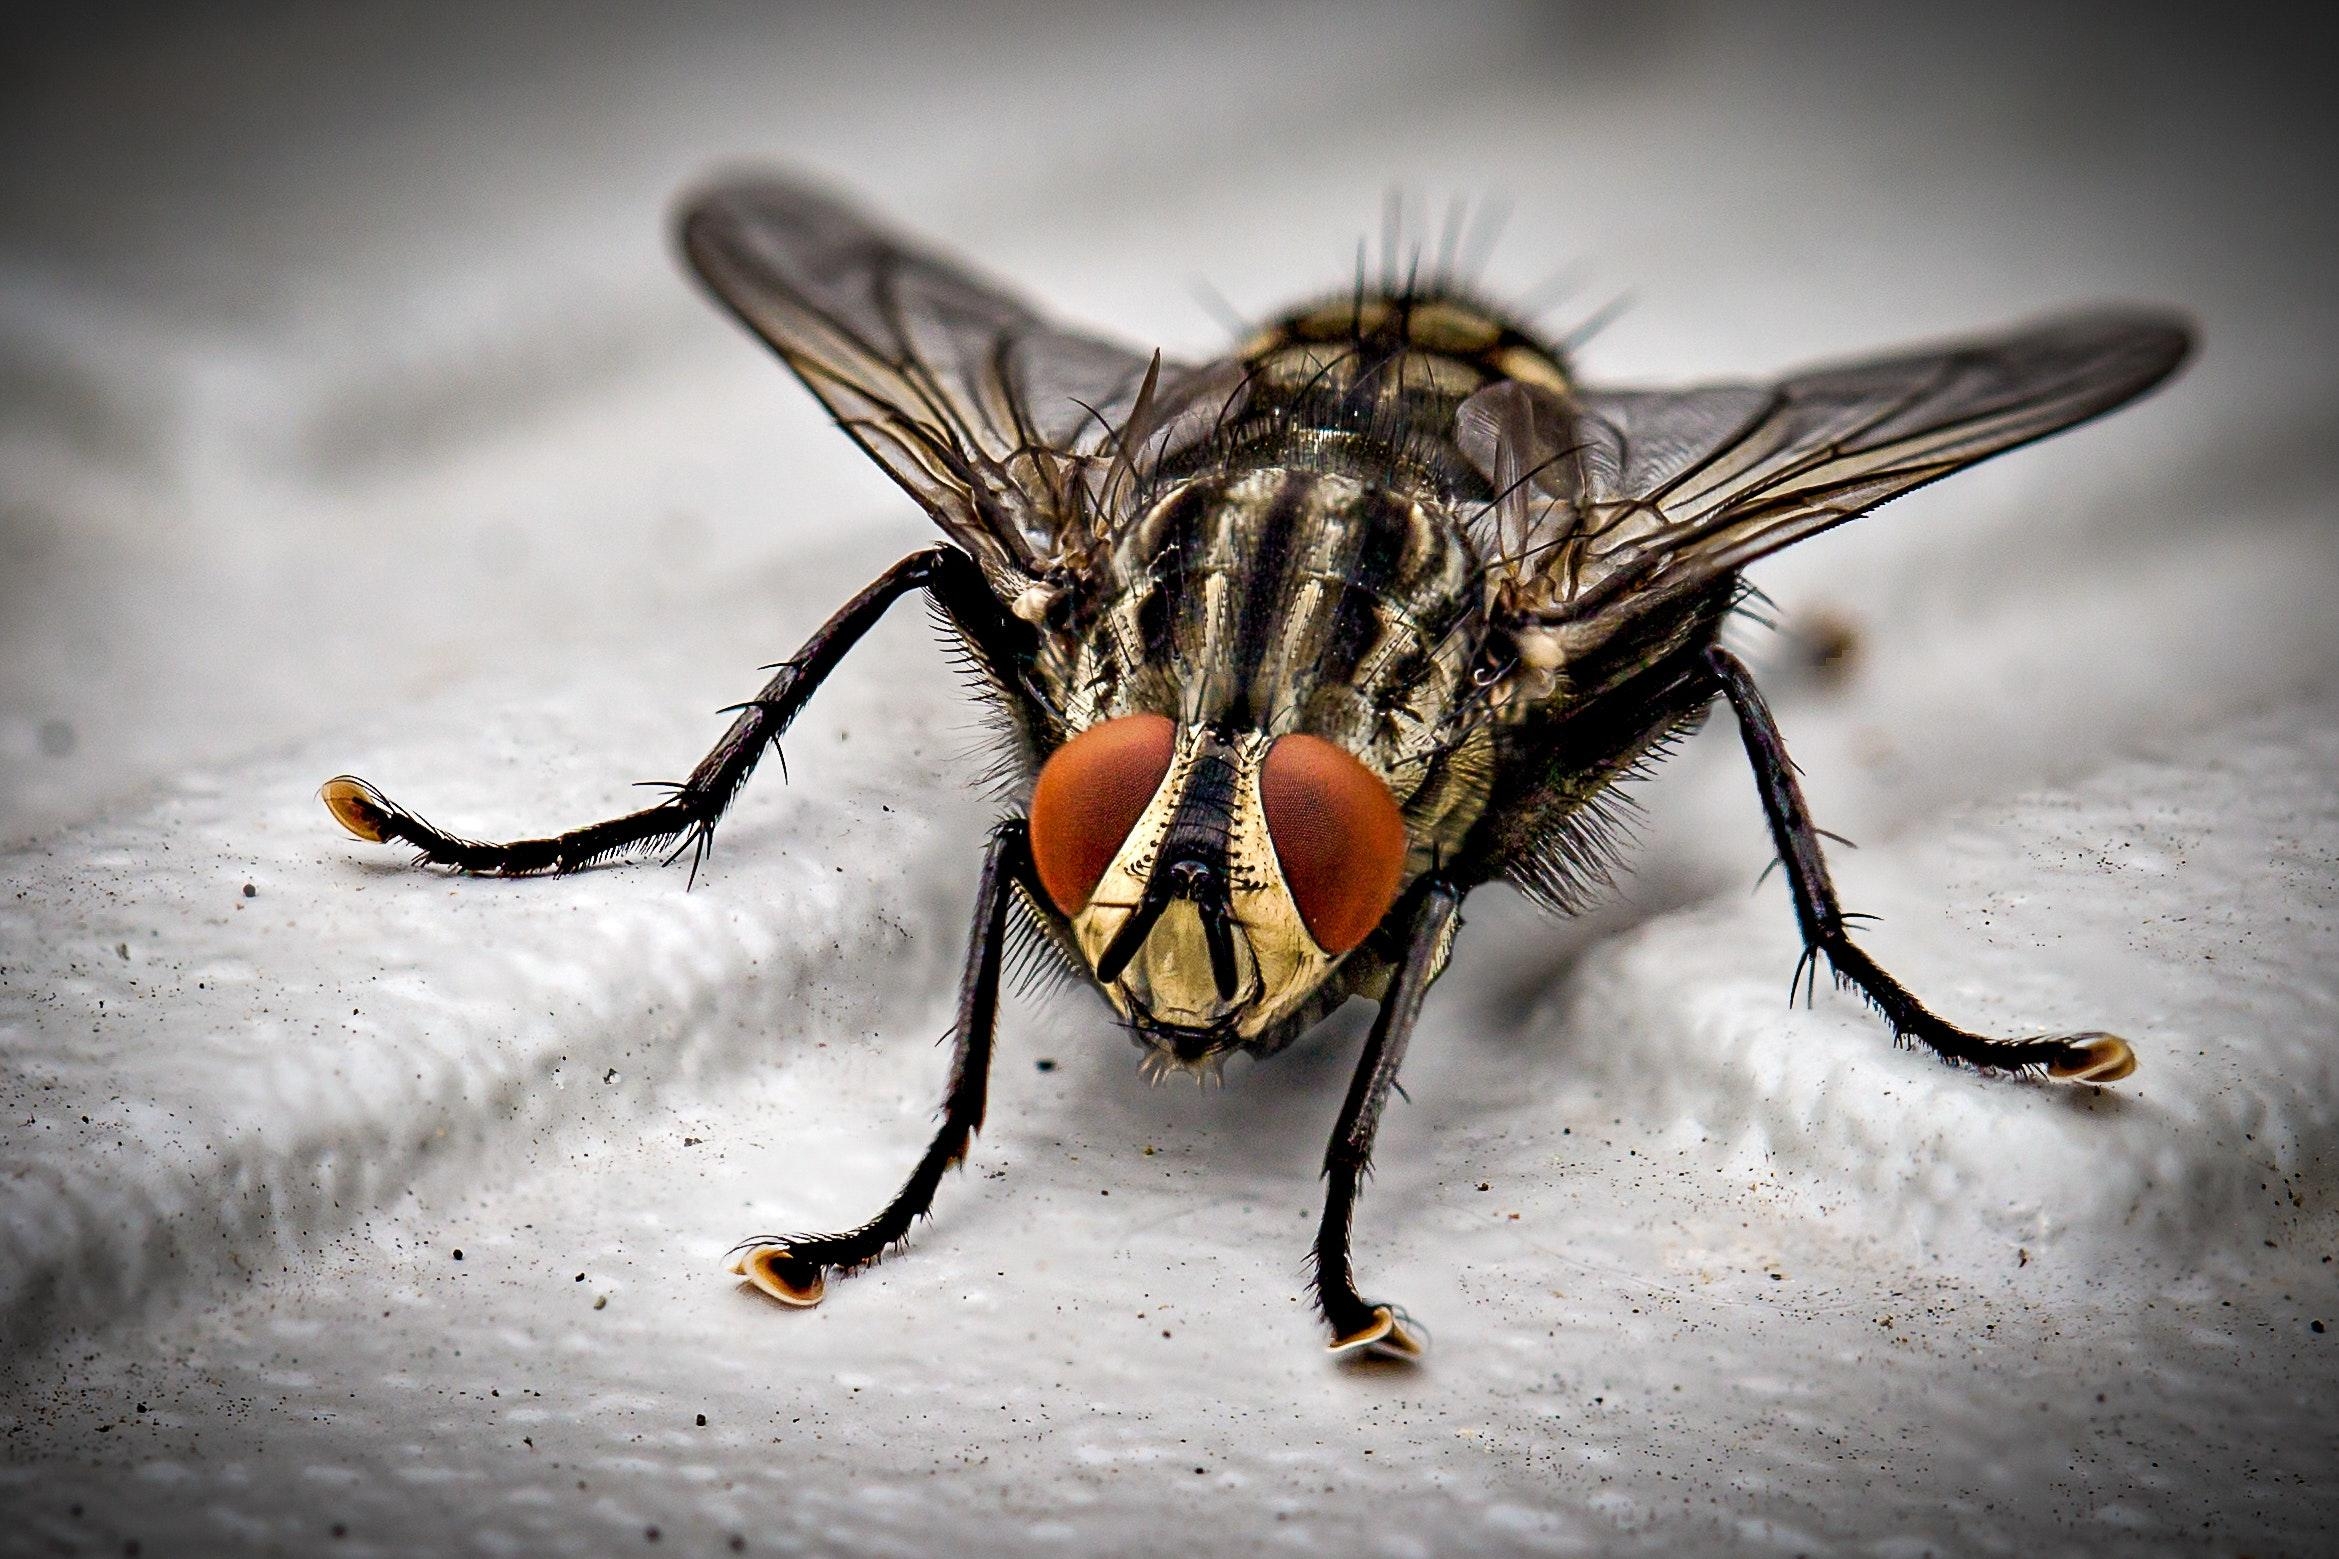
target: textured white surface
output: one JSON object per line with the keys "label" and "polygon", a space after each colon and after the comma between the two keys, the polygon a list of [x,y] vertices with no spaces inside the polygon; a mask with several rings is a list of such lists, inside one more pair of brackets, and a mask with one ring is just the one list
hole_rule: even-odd
{"label": "textured white surface", "polygon": [[[1805,12],[1758,36],[1693,12],[1630,27],[1566,13],[1491,15],[1447,36],[1299,11],[1134,34],[1030,13],[986,30],[779,22],[500,31],[133,39],[16,109],[10,192],[40,218],[0,251],[6,575],[1,598],[0,1200],[0,1549],[405,1552],[764,1551],[1133,1550],[2315,1553],[2338,1516],[2339,705],[2328,193],[2236,176],[2286,103],[2237,65],[2066,30],[1865,35]],[[700,888],[646,867],[551,883],[446,882],[336,838],[311,792],[342,768],[480,834],[595,817],[697,755],[725,702],[921,530],[792,386],[671,274],[655,217],[690,172],[742,151],[813,158],[1081,313],[1181,347],[1212,339],[1177,294],[1199,272],[1249,308],[1331,281],[1389,179],[1516,196],[1498,276],[1519,288],[1567,254],[1639,298],[1591,363],[1628,379],[1753,370],[2105,295],[2172,298],[2201,313],[2205,358],[2154,404],[1909,501],[1763,571],[1789,622],[1846,615],[1864,645],[1848,684],[1798,682],[1791,641],[1749,633],[1825,823],[1863,840],[1836,868],[1883,961],[1947,1011],[1997,1030],[2104,1025],[2136,1040],[2143,1070],[2116,1091],[1981,1082],[1896,1050],[1848,999],[1784,1008],[1793,941],[1734,742],[1711,732],[1649,789],[1648,845],[1618,904],[1566,926],[1485,894],[1429,1007],[1359,1220],[1361,1273],[1436,1332],[1421,1371],[1340,1371],[1322,1358],[1301,1285],[1320,1154],[1364,1014],[1209,1094],[1141,1086],[1128,1047],[1085,996],[1013,1005],[985,1138],[911,1253],[784,1315],[720,1276],[719,1253],[743,1233],[859,1218],[897,1183],[925,1135],[983,823],[978,727],[907,612],[850,662],[731,820]],[[205,112],[183,139],[75,115],[170,78]],[[2104,98],[2061,117],[2080,61]]]}

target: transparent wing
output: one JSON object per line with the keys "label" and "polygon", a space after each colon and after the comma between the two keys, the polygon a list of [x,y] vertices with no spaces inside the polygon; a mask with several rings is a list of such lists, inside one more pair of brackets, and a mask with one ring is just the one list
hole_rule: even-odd
{"label": "transparent wing", "polygon": [[1159,388],[1194,376],[1158,368],[1156,358],[1052,324],[1011,295],[872,223],[844,201],[784,177],[763,174],[719,183],[686,202],[679,222],[684,252],[712,292],[779,353],[850,435],[979,560],[991,577],[1040,575],[1078,544],[1078,513],[1087,495],[1079,469],[1129,440],[1133,422],[1158,427]]}
{"label": "transparent wing", "polygon": [[2184,321],[2165,312],[2113,311],[2065,317],[2016,332],[1872,361],[1815,369],[1769,384],[1720,385],[1674,392],[1587,391],[1571,406],[1541,390],[1514,383],[1490,387],[1464,405],[1458,435],[1464,449],[1497,485],[1500,541],[1492,568],[1498,611],[1576,636],[1699,588],[1770,553],[1973,463],[2112,409],[2158,383],[2183,360],[2192,339]]}

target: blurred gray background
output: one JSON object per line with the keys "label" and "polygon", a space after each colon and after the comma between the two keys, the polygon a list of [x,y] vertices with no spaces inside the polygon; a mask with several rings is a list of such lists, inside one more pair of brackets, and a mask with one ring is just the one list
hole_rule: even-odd
{"label": "blurred gray background", "polygon": [[[2338,1520],[2339,1183],[2339,301],[2331,24],[2306,9],[1636,5],[11,7],[0,27],[0,1458],[0,1552],[1174,1552],[2313,1553]],[[2117,1027],[2145,1062],[2119,1093],[1982,1083],[1897,1051],[1849,999],[1783,1008],[1793,936],[1735,739],[1717,722],[1646,788],[1645,845],[1613,904],[1565,925],[1487,892],[1428,1011],[1359,1224],[1363,1266],[1439,1333],[1418,1374],[1342,1372],[1320,1358],[1297,1263],[1360,1014],[1213,1095],[1144,1089],[1093,1001],[1014,1006],[987,1136],[912,1253],[785,1317],[719,1276],[722,1248],[751,1229],[861,1217],[893,1185],[924,1134],[982,826],[981,733],[912,610],[873,634],[734,813],[700,887],[647,868],[534,884],[444,883],[338,837],[311,792],[351,768],[450,826],[487,835],[586,821],[693,761],[767,663],[930,527],[673,261],[666,213],[691,181],[740,161],[807,169],[1094,328],[1191,356],[1224,344],[1199,282],[1250,318],[1344,283],[1387,198],[1508,204],[1486,282],[1563,332],[1625,298],[1581,356],[1588,379],[1656,383],[1751,375],[2116,298],[2189,309],[2203,346],[2181,379],[2140,407],[1931,489],[1758,569],[1785,631],[1743,635],[1803,764],[1851,903],[1888,912],[1871,945],[1930,1000],[1990,1027]],[[1826,669],[1808,644],[1833,625],[1857,650]]]}
{"label": "blurred gray background", "polygon": [[[776,159],[824,173],[1067,311],[1140,341],[1198,353],[1223,337],[1192,291],[1203,280],[1251,316],[1339,282],[1386,195],[1506,200],[1514,213],[1489,276],[1497,292],[1578,277],[1546,317],[1561,330],[1622,294],[1629,305],[1587,352],[1587,371],[1637,379],[1740,374],[2109,295],[2170,301],[2197,311],[2207,346],[2159,440],[2215,406],[2238,433],[2186,470],[2202,501],[2326,476],[2337,369],[2330,25],[2311,9],[1523,5],[1428,13],[1402,6],[940,7],[290,6],[10,7],[0,82],[0,838],[28,840],[192,765],[269,743],[485,667],[552,667],[576,644],[654,639],[682,605],[784,565],[806,534],[880,530],[853,550],[869,562],[918,534],[915,516],[681,278],[667,253],[663,214],[681,186],[729,160]],[[2117,529],[2078,545],[2044,518],[2008,561],[2023,571],[2119,568]],[[822,605],[774,591],[772,633],[786,639]],[[2238,538],[2207,520],[2181,543],[2208,559]]]}

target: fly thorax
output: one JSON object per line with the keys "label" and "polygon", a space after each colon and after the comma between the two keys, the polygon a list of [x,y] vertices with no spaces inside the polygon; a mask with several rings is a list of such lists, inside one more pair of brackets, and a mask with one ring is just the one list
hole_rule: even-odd
{"label": "fly thorax", "polygon": [[1109,558],[1107,588],[1068,639],[1061,671],[1050,669],[1076,726],[1131,707],[1173,710],[1184,723],[1233,730],[1310,731],[1338,741],[1389,774],[1415,755],[1402,749],[1441,730],[1461,700],[1478,647],[1479,587],[1476,557],[1451,506],[1429,492],[1311,466],[1275,465],[1202,475],[1174,483],[1148,506]]}

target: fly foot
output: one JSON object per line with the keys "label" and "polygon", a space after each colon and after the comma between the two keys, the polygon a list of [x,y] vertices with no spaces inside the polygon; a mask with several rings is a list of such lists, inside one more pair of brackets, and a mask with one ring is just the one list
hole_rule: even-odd
{"label": "fly foot", "polygon": [[825,1293],[825,1273],[819,1265],[797,1257],[787,1245],[752,1242],[735,1250],[728,1269],[774,1300],[791,1307],[806,1308],[819,1304]]}
{"label": "fly foot", "polygon": [[2133,1050],[2122,1038],[2105,1032],[2087,1032],[2062,1037],[2057,1041],[2058,1053],[2046,1062],[2048,1074],[2054,1078],[2077,1082],[2099,1084],[2115,1082],[2127,1078],[2136,1070],[2137,1062]]}
{"label": "fly foot", "polygon": [[1332,1354],[1361,1359],[1386,1359],[1409,1363],[1423,1358],[1428,1344],[1428,1334],[1401,1309],[1385,1304],[1370,1304],[1366,1315],[1360,1324],[1335,1336],[1327,1347]]}
{"label": "fly foot", "polygon": [[337,822],[354,837],[369,843],[387,843],[388,829],[400,810],[369,782],[350,775],[341,775],[327,781],[317,793]]}

